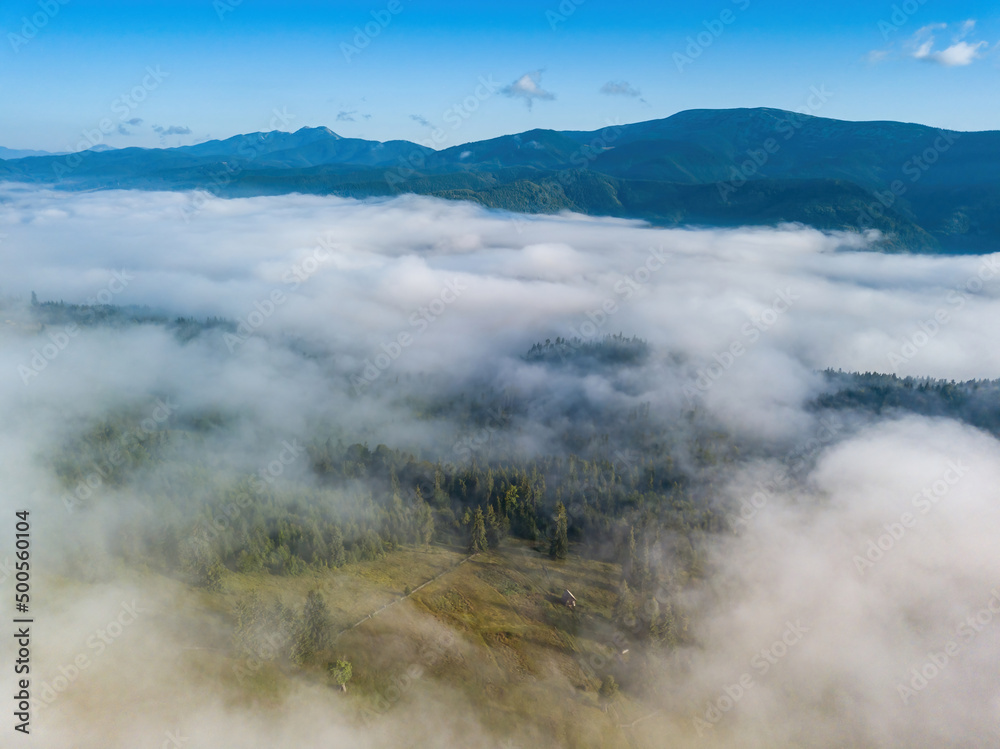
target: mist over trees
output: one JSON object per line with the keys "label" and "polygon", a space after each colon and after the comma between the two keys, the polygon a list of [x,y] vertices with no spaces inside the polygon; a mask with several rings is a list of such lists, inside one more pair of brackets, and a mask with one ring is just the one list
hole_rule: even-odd
{"label": "mist over trees", "polygon": [[[69,603],[44,609],[60,633],[99,632],[129,590],[156,590],[157,606],[78,681],[81,688],[113,673],[144,701],[133,663],[168,662],[157,674],[185,673],[173,696],[198,695],[199,735],[296,736],[325,720],[357,719],[397,741],[425,717],[439,729],[443,709],[475,724],[485,747],[504,741],[688,746],[712,729],[708,746],[837,746],[875,743],[870,726],[888,725],[906,746],[948,735],[955,723],[984,729],[993,694],[979,676],[994,658],[992,641],[981,636],[919,697],[940,712],[896,702],[895,684],[953,637],[956,620],[987,606],[994,571],[997,399],[996,346],[968,346],[989,337],[994,300],[965,281],[989,270],[980,258],[875,256],[858,239],[805,229],[677,231],[571,216],[515,221],[466,206],[421,200],[349,205],[304,196],[207,204],[200,219],[163,233],[178,250],[167,254],[154,227],[184,196],[140,195],[124,209],[91,193],[60,202],[37,196],[50,218],[26,238],[27,210],[14,199],[2,206],[16,241],[71,269],[58,276],[10,270],[24,296],[2,300],[3,452],[8,496],[33,503],[48,530],[46,573]],[[150,242],[150,263],[122,293],[99,292],[107,266],[137,238]],[[911,343],[916,311],[947,304],[962,301],[946,328],[919,348]],[[65,638],[42,669],[47,682],[87,644]],[[68,731],[83,692],[75,688],[57,698],[52,721]],[[98,259],[77,257],[59,235],[90,232]],[[316,231],[316,207],[337,227],[336,243]],[[882,367],[903,347],[909,356],[894,374]],[[285,212],[277,231],[267,215],[275,206]]]}

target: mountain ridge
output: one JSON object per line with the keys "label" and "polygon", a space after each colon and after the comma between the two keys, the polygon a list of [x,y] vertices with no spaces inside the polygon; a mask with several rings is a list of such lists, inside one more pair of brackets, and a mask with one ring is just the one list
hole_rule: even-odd
{"label": "mountain ridge", "polygon": [[437,149],[404,140],[380,141],[343,137],[326,127],[244,134],[187,146],[153,149],[130,148],[0,160],[0,180],[46,184],[65,189],[133,188],[182,190],[201,189],[226,197],[297,192],[362,197],[415,193],[477,202],[489,207],[524,212],[570,211],[644,219],[660,225],[808,223],[822,229],[879,230],[887,237],[882,249],[930,252],[987,252],[1000,248],[1000,131],[956,131],[885,120],[853,122],[769,108],[689,109],[665,118],[584,131],[538,129]]}

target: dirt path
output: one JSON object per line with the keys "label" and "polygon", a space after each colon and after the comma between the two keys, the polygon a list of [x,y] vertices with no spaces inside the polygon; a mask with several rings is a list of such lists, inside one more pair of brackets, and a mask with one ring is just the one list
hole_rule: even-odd
{"label": "dirt path", "polygon": [[449,568],[439,573],[404,595],[384,605],[353,624],[338,632],[334,637],[334,641],[347,632],[352,630],[381,613],[385,610],[405,600],[425,587],[438,580],[445,575],[449,574],[476,555],[474,554],[468,556]]}

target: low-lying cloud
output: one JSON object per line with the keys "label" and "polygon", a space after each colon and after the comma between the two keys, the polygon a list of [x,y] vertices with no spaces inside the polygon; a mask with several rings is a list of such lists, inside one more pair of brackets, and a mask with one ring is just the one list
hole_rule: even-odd
{"label": "low-lying cloud", "polygon": [[[6,517],[30,503],[54,530],[39,530],[38,547],[60,557],[63,489],[39,459],[104,411],[125,406],[134,410],[137,431],[210,410],[230,415],[230,429],[208,443],[221,471],[255,471],[288,441],[332,424],[346,440],[388,444],[430,459],[448,459],[463,425],[421,412],[420,401],[479,386],[517,394],[523,406],[510,428],[510,450],[527,455],[562,453],[566,420],[650,405],[651,418],[664,430],[683,430],[692,411],[744,442],[781,456],[823,433],[796,475],[775,483],[775,460],[748,455],[715,482],[712,496],[734,531],[704,542],[711,582],[686,600],[698,642],[659,666],[648,717],[624,729],[641,745],[788,747],[992,745],[1000,702],[994,612],[1000,580],[1000,509],[995,503],[1000,445],[986,432],[943,418],[849,416],[831,433],[808,403],[822,391],[824,367],[963,380],[1000,375],[1000,330],[985,322],[1000,319],[1000,255],[946,257],[869,252],[872,237],[798,227],[664,230],[636,221],[574,215],[515,217],[464,203],[417,197],[364,201],[300,195],[208,201],[195,218],[184,220],[187,194],[113,191],[74,194],[7,185],[0,188],[0,235],[5,235],[4,327],[0,337],[0,464],[5,478],[0,508]],[[106,745],[92,727],[112,709],[67,692],[51,711],[48,747],[82,735],[85,746],[160,746],[165,731],[180,730],[195,748],[240,736],[244,746],[320,740],[391,746],[398,724],[359,731],[322,707],[306,686],[287,699],[284,721],[263,726],[220,698],[178,713],[138,706]],[[36,330],[17,316],[33,291],[42,300],[137,306],[172,317],[223,317],[235,323],[184,342],[161,324]],[[45,657],[43,673],[52,674],[139,592],[110,571],[99,592],[60,602],[52,585],[44,611],[68,638]],[[618,331],[648,339],[652,354],[639,366],[607,371],[541,366],[522,357],[533,343],[559,337],[593,340]],[[160,616],[131,624],[142,637],[106,647],[92,673],[138,685],[142,648],[185,647]],[[421,693],[406,710],[433,746],[460,745],[454,714]],[[494,746],[468,708],[469,745]],[[161,612],[190,594],[176,590],[148,604]],[[157,654],[148,673],[170,676],[170,658]],[[304,465],[291,462],[287,475],[307,482]],[[143,683],[140,694],[159,695],[163,684]],[[111,526],[122,519],[99,515],[95,521]],[[429,733],[434,722],[457,730]],[[186,668],[180,683],[198,683]],[[307,736],[295,725],[320,726]]]}

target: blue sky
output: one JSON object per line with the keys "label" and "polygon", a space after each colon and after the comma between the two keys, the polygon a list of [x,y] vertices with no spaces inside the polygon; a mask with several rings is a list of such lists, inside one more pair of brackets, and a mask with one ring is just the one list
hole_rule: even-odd
{"label": "blue sky", "polygon": [[729,0],[660,4],[602,0],[465,4],[423,0],[347,0],[335,3],[253,0],[188,0],[128,2],[93,0],[7,0],[0,9],[0,145],[11,148],[71,151],[88,138],[116,147],[180,145],[247,132],[324,125],[347,137],[412,140],[440,147],[534,128],[595,130],[610,121],[631,122],[665,117],[684,109],[768,106],[851,120],[893,119],[964,130],[1000,129],[1000,4],[975,1],[837,2],[818,7],[797,1]]}

